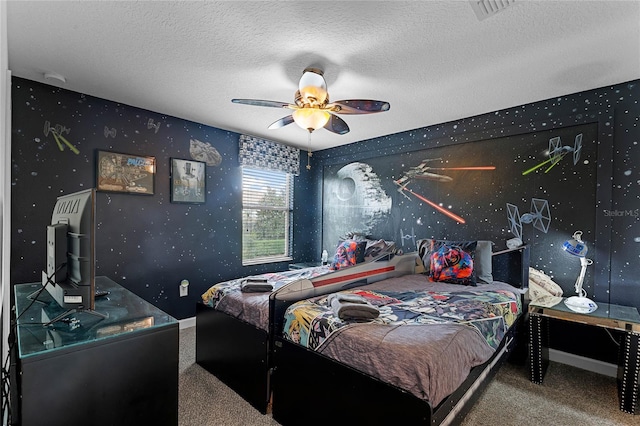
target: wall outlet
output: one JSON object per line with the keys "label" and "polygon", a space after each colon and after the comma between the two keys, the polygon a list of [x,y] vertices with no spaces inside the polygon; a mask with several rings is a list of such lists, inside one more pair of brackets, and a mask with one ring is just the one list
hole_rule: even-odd
{"label": "wall outlet", "polygon": [[179,286],[180,290],[180,297],[183,297],[188,295],[188,291],[189,281],[185,279],[186,280],[182,280]]}

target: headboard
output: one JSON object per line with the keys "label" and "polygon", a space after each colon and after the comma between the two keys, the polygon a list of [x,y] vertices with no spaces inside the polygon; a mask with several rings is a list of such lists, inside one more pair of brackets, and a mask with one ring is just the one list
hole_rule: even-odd
{"label": "headboard", "polygon": [[492,253],[492,272],[494,281],[499,281],[511,284],[515,287],[522,289],[527,289],[529,281],[530,250],[528,245],[524,245],[513,249],[509,249]]}

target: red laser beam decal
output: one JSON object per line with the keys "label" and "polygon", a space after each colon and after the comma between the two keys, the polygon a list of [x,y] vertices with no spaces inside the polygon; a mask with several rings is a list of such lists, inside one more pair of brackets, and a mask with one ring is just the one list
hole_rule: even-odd
{"label": "red laser beam decal", "polygon": [[451,167],[430,167],[428,164],[433,161],[442,161],[441,157],[433,159],[425,159],[417,167],[412,167],[404,173],[402,177],[394,182],[398,187],[398,191],[410,200],[412,199],[406,195],[404,191],[408,192],[420,200],[426,203],[441,213],[460,223],[466,223],[464,219],[445,208],[412,191],[407,186],[413,179],[434,181],[441,182],[451,182],[453,178],[443,174],[435,173],[432,171],[488,171],[495,170],[496,166],[473,166]]}
{"label": "red laser beam decal", "polygon": [[417,198],[426,203],[438,211],[456,221],[463,224],[466,223],[464,219],[447,209],[435,203],[405,187],[404,190],[405,190]]}

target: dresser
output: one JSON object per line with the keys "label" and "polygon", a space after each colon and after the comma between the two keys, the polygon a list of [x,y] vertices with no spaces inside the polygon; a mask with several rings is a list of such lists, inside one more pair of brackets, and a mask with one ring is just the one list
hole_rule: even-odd
{"label": "dresser", "polygon": [[14,337],[12,351],[12,422],[23,426],[40,425],[177,425],[178,409],[178,380],[179,328],[177,320],[108,278],[96,276],[96,289],[109,293],[96,299],[95,310],[100,316],[81,311],[69,314],[59,321],[46,325],[50,320],[64,314],[64,310],[54,302],[46,291],[40,293],[34,303],[32,294],[41,287],[40,283],[14,285],[14,297],[17,321],[13,323]]}

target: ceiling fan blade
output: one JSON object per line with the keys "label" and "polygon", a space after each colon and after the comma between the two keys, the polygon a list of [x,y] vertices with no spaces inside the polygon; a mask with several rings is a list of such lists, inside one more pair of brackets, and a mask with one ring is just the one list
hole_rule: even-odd
{"label": "ceiling fan blade", "polygon": [[285,126],[294,122],[294,119],[292,115],[290,115],[282,118],[271,124],[268,128],[269,129],[277,129]]}
{"label": "ceiling fan blade", "polygon": [[327,105],[333,112],[343,114],[368,114],[386,111],[390,109],[390,104],[384,101],[356,99],[354,100],[340,100]]}
{"label": "ceiling fan blade", "polygon": [[348,126],[345,121],[336,115],[330,114],[330,117],[328,121],[325,125],[324,128],[334,133],[342,135],[348,133],[350,130]]}
{"label": "ceiling fan blade", "polygon": [[294,109],[295,106],[285,102],[265,100],[253,99],[232,99],[231,101],[234,103],[244,104],[256,106],[270,107],[281,108],[287,108]]}

